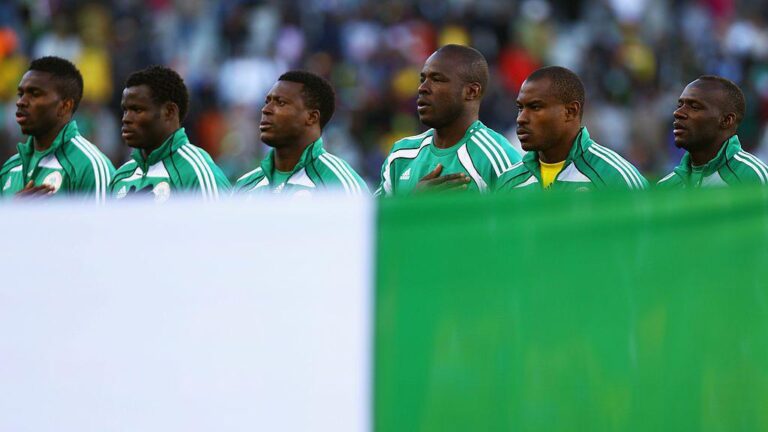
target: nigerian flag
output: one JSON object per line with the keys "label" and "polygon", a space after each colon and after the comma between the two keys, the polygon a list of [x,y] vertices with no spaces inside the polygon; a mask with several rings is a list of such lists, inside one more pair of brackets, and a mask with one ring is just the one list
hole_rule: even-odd
{"label": "nigerian flag", "polygon": [[302,200],[229,201],[211,205],[181,201],[160,207],[140,202],[123,202],[100,208],[65,202],[3,206],[0,304],[0,429],[4,431],[462,431],[768,430],[768,191],[733,187],[727,190],[518,194],[483,196],[453,194],[385,200],[331,196]]}

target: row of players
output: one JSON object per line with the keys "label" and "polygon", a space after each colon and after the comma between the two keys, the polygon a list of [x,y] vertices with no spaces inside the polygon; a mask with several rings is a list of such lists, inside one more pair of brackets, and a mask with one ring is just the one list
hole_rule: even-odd
{"label": "row of players", "polygon": [[[296,70],[282,74],[266,96],[260,124],[261,141],[273,148],[258,167],[239,178],[233,187],[205,151],[191,144],[181,124],[188,110],[188,92],[181,77],[169,68],[154,66],[129,75],[122,96],[122,139],[133,150],[131,160],[116,170],[99,149],[80,135],[73,117],[82,95],[83,79],[76,67],[66,60],[54,56],[34,60],[19,84],[16,119],[27,139],[0,170],[0,196],[42,196],[56,194],[88,194],[98,202],[135,194],[151,194],[158,203],[166,200],[175,192],[190,192],[210,201],[230,193],[272,193],[302,195],[334,187],[352,195],[368,193],[367,185],[346,162],[323,149],[322,130],[335,112],[335,93],[328,82],[312,73]],[[585,101],[584,85],[575,73],[563,67],[544,67],[527,77],[517,97],[517,134],[525,153],[522,157],[503,136],[479,122],[479,109],[489,78],[487,61],[476,49],[458,45],[445,45],[430,56],[421,70],[416,111],[428,131],[396,142],[383,165],[376,195],[391,196],[422,190],[462,189],[485,192],[526,188],[580,190],[607,188],[644,189],[649,185],[640,172],[619,154],[594,142],[581,122]],[[702,76],[684,88],[673,116],[674,140],[686,153],[674,171],[659,181],[659,187],[696,187],[768,182],[768,166],[741,148],[736,132],[745,112],[745,100],[740,88],[730,81],[718,76]]]}

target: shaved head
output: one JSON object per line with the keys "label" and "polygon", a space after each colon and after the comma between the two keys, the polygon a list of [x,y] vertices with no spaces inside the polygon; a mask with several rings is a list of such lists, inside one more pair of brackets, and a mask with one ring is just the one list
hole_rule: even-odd
{"label": "shaved head", "polygon": [[476,49],[466,46],[453,44],[449,44],[442,47],[436,51],[434,55],[444,56],[452,60],[455,64],[458,75],[465,83],[478,83],[481,88],[481,96],[485,93],[488,84],[489,76],[488,64],[484,56]]}
{"label": "shaved head", "polygon": [[723,77],[712,75],[703,75],[689,85],[707,90],[707,98],[712,97],[712,103],[719,107],[723,115],[731,113],[735,115],[736,128],[743,119],[745,114],[746,106],[745,96],[739,87],[731,81]]}

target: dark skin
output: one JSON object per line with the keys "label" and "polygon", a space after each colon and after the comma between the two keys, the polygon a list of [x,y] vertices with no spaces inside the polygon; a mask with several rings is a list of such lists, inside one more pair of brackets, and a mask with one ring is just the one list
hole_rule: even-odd
{"label": "dark skin", "polygon": [[[479,82],[465,82],[458,72],[462,66],[461,60],[447,52],[437,51],[428,58],[420,74],[420,83],[418,90],[417,109],[421,122],[435,130],[433,143],[438,148],[449,148],[457,144],[463,137],[470,125],[478,120],[483,90]],[[441,175],[443,168],[439,163],[435,169],[420,179],[415,189],[454,189],[465,188],[470,179],[463,173]]]}
{"label": "dark skin", "polygon": [[[75,108],[75,101],[71,98],[63,98],[56,87],[55,78],[48,72],[30,70],[25,73],[17,89],[16,114],[16,120],[24,134],[32,136],[34,149],[38,151],[45,151],[50,147],[58,134],[71,119]],[[16,195],[22,197],[47,196],[52,194],[56,191],[49,185],[34,185],[34,181],[30,181]]]}
{"label": "dark skin", "polygon": [[517,135],[524,150],[538,152],[539,160],[545,163],[559,163],[566,159],[581,128],[581,104],[577,101],[565,103],[560,100],[553,91],[550,78],[542,78],[532,81],[526,80],[522,86],[517,99],[518,112],[517,121]]}
{"label": "dark skin", "polygon": [[260,125],[261,140],[274,149],[275,168],[280,171],[289,172],[294,169],[305,149],[315,141],[320,138],[322,131],[320,124],[320,110],[307,107],[302,93],[304,84],[288,81],[277,81],[270,90],[265,99]]}
{"label": "dark skin", "polygon": [[674,121],[673,125],[675,145],[688,151],[693,165],[701,166],[714,159],[725,141],[736,134],[738,125],[736,114],[723,109],[728,106],[725,92],[717,84],[696,80],[688,85],[683,91],[679,99],[677,109],[673,112]]}
{"label": "dark skin", "polygon": [[152,99],[152,89],[146,85],[139,85],[125,88],[122,95],[121,108],[123,112],[121,134],[123,141],[130,147],[139,149],[145,157],[164,143],[166,139],[181,127],[178,106],[174,103],[169,101],[158,104]]}

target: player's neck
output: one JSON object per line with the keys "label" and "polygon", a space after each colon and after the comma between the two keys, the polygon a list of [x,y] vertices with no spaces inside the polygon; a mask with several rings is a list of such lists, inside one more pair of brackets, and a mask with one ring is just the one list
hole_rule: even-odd
{"label": "player's neck", "polygon": [[574,144],[575,140],[579,133],[579,130],[574,133],[565,134],[561,139],[558,140],[557,144],[548,149],[544,150],[538,152],[539,156],[539,160],[545,163],[550,164],[558,163],[566,160]]}
{"label": "player's neck", "polygon": [[278,171],[287,172],[291,172],[299,161],[305,149],[318,139],[319,139],[320,135],[311,134],[297,141],[299,145],[291,145],[276,147],[274,149],[274,166]]}
{"label": "player's neck", "polygon": [[441,128],[435,128],[435,132],[433,140],[433,144],[440,149],[449,148],[457,144],[464,136],[467,130],[478,118],[477,114],[474,114],[461,117],[449,125]]}
{"label": "player's neck", "polygon": [[69,121],[56,125],[47,132],[39,136],[33,136],[33,142],[34,150],[40,152],[45,151],[49,149],[60,132]]}
{"label": "player's neck", "polygon": [[707,164],[715,158],[723,146],[735,133],[730,132],[723,134],[712,140],[710,144],[706,146],[702,146],[697,149],[688,150],[691,157],[691,164],[697,166],[701,166]]}

